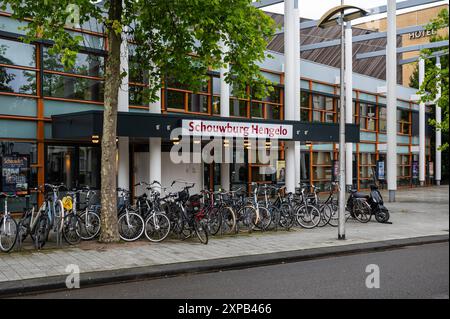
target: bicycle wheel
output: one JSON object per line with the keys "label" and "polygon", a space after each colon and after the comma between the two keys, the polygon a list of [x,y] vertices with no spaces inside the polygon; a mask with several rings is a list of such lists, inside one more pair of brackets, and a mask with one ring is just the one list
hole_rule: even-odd
{"label": "bicycle wheel", "polygon": [[293,226],[294,220],[293,212],[292,207],[289,203],[282,203],[279,209],[280,212],[279,225],[286,230],[288,230]]}
{"label": "bicycle wheel", "polygon": [[235,232],[236,222],[236,216],[233,209],[231,207],[225,206],[220,210],[220,214],[222,219],[222,224],[221,229],[223,233],[228,234]]}
{"label": "bicycle wheel", "polygon": [[16,221],[11,217],[7,216],[8,217],[3,217],[0,221],[0,250],[3,252],[8,252],[12,250],[17,240],[18,229]]}
{"label": "bicycle wheel", "polygon": [[99,234],[101,226],[101,223],[100,216],[93,212],[89,211],[87,212],[83,212],[80,216],[80,236],[82,240],[89,240],[94,238]]}
{"label": "bicycle wheel", "polygon": [[81,240],[81,235],[80,237],[81,229],[81,224],[79,216],[74,213],[70,213],[64,217],[63,223],[62,232],[64,239],[68,244],[73,245],[78,244]]}
{"label": "bicycle wheel", "polygon": [[314,206],[307,205],[303,205],[297,208],[299,209],[296,212],[296,218],[299,225],[305,228],[310,229],[316,227],[320,221],[320,213],[318,209]]}
{"label": "bicycle wheel", "polygon": [[327,204],[330,208],[330,218],[328,224],[333,227],[338,227],[339,221],[339,209],[338,205],[331,203],[333,204]]}
{"label": "bicycle wheel", "polygon": [[267,228],[270,224],[272,219],[272,216],[270,212],[267,208],[263,207],[260,206],[257,210],[258,211],[259,209],[259,222],[258,222],[254,225],[261,230],[263,231],[267,229]]}
{"label": "bicycle wheel", "polygon": [[155,242],[159,242],[163,240],[167,237],[170,232],[170,220],[165,214],[161,213],[150,214],[150,215],[145,222],[145,235],[149,241]]}
{"label": "bicycle wheel", "polygon": [[318,227],[323,227],[330,223],[329,222],[331,218],[332,213],[331,208],[330,206],[326,204],[322,204],[319,208],[320,214],[320,221],[318,225]]}
{"label": "bicycle wheel", "polygon": [[366,223],[370,221],[372,216],[371,211],[370,205],[365,201],[357,201],[354,206],[353,209],[353,214],[356,219],[360,222],[362,223]]}
{"label": "bicycle wheel", "polygon": [[271,218],[271,219],[270,223],[267,225],[266,230],[270,230],[277,229],[279,224],[280,218],[280,213],[281,215],[279,208],[273,205],[271,205],[267,208],[270,214]]}
{"label": "bicycle wheel", "polygon": [[118,225],[119,235],[122,240],[131,242],[136,240],[141,237],[144,231],[144,221],[140,215],[134,212],[130,212],[126,213],[122,213],[118,220]]}
{"label": "bicycle wheel", "polygon": [[50,229],[50,225],[49,219],[45,212],[43,212],[36,223],[34,230],[34,240],[35,248],[37,249],[41,249],[44,247],[47,240]]}
{"label": "bicycle wheel", "polygon": [[248,228],[248,231],[251,232],[255,226],[256,222],[257,224],[259,220],[259,215],[255,208],[252,206],[244,206],[239,210],[238,215],[241,216],[240,219],[243,225]]}
{"label": "bicycle wheel", "polygon": [[207,213],[207,219],[206,221],[208,229],[209,234],[213,235],[213,236],[217,234],[219,231],[221,227],[222,221],[222,216],[220,213],[219,209],[215,207],[212,207]]}
{"label": "bicycle wheel", "polygon": [[208,235],[207,226],[206,226],[204,221],[202,220],[195,220],[194,223],[194,230],[201,243],[205,244],[205,246],[208,242]]}

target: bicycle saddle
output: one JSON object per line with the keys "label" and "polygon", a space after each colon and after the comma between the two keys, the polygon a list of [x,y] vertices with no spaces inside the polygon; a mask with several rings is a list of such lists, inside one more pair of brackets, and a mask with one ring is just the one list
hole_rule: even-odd
{"label": "bicycle saddle", "polygon": [[358,198],[363,198],[368,199],[370,196],[366,194],[359,192],[356,190],[350,190],[350,191],[353,196],[353,197]]}

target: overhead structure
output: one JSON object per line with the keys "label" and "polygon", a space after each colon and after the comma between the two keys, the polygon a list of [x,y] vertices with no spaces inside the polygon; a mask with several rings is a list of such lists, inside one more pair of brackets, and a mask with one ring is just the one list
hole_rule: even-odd
{"label": "overhead structure", "polygon": [[[439,60],[441,59],[438,59],[442,56],[448,55],[449,54],[448,50],[441,50],[443,51],[438,51],[430,53],[429,55],[424,58],[436,58]],[[397,63],[400,65],[411,63],[419,61],[419,59],[423,56],[417,56],[412,58],[404,59],[401,60]]]}
{"label": "overhead structure", "polygon": [[[396,51],[397,54],[402,53],[416,51],[420,51],[426,49],[436,48],[443,47],[448,47],[449,45],[449,40],[443,40],[441,41],[433,42],[424,44],[408,46],[406,47],[397,48]],[[356,55],[356,59],[362,59],[375,57],[380,56],[387,55],[387,50],[381,50],[377,51],[362,53]]]}
{"label": "overhead structure", "polygon": [[[325,28],[337,25],[340,25],[341,29],[341,57],[340,80],[340,109],[339,132],[339,204],[338,239],[345,240],[345,205],[346,183],[346,154],[345,131],[345,124],[346,120],[345,111],[346,106],[345,99],[346,99],[345,92],[346,91],[345,84],[345,23],[350,24],[351,25],[350,21],[367,15],[366,11],[357,7],[343,4],[343,0],[341,0],[341,5],[333,8],[329,10],[322,16],[317,25],[319,28]],[[352,73],[352,69],[347,71]]]}

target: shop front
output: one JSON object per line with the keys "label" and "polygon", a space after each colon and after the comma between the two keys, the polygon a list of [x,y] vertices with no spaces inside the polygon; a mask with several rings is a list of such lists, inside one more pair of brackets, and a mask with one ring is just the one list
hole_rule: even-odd
{"label": "shop front", "polygon": [[[152,170],[157,170],[163,185],[169,185],[174,180],[186,180],[196,184],[194,191],[199,191],[204,188],[213,189],[224,188],[228,189],[243,186],[249,189],[252,182],[284,184],[286,175],[285,149],[287,141],[299,141],[307,147],[308,143],[315,142],[330,145],[338,142],[338,124],[257,119],[245,119],[229,118],[225,121],[220,117],[190,115],[140,113],[134,112],[118,112],[117,136],[128,138],[129,143],[128,162],[128,180],[126,184],[132,189],[134,194],[140,194],[144,189],[132,186],[141,181],[148,181],[153,174]],[[52,116],[52,138],[61,141],[66,140],[84,142],[96,141],[99,146],[101,139],[103,114],[100,110]],[[77,146],[68,153],[55,146],[52,151],[55,155],[55,161],[60,173],[54,175],[61,181],[68,183],[68,173],[70,169],[77,183],[84,181],[98,185],[99,177],[94,173],[87,174],[86,165],[91,165],[95,172],[99,172],[99,148],[88,153],[85,147]],[[311,167],[309,152],[302,155],[301,172],[302,180],[308,182]],[[347,123],[346,136],[348,142],[359,143],[359,129],[357,125]],[[65,158],[72,155],[79,162],[78,167],[66,167]],[[325,152],[313,163],[329,162],[333,159]],[[229,185],[223,185],[222,169],[229,172],[228,181]],[[160,166],[155,164],[151,153],[160,152]],[[79,159],[82,150],[85,157],[91,154],[90,161],[82,164]],[[153,138],[161,141],[156,147],[150,142]],[[119,171],[121,158],[119,154]],[[331,177],[331,163],[329,173]]]}

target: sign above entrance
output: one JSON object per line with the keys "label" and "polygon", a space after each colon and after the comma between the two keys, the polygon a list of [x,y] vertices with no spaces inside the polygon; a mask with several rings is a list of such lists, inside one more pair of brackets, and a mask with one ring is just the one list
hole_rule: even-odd
{"label": "sign above entrance", "polygon": [[293,126],[289,124],[274,124],[256,123],[236,122],[214,121],[191,119],[192,120],[182,119],[182,127],[184,134],[192,136],[230,137],[241,138],[262,138],[285,139],[293,139]]}

